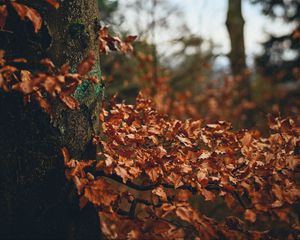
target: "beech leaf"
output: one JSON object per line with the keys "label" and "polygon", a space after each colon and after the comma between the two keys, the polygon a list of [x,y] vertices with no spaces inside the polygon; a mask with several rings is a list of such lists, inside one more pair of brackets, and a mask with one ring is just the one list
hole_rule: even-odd
{"label": "beech leaf", "polygon": [[24,21],[26,16],[32,23],[34,27],[34,29],[36,33],[41,29],[42,23],[42,19],[39,13],[34,9],[23,4],[15,3],[17,2],[12,2],[11,4],[15,9],[17,13],[20,17]]}

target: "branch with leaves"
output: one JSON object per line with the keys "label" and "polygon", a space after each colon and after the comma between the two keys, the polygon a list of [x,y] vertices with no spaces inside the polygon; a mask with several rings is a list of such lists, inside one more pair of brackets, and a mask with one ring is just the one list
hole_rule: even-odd
{"label": "branch with leaves", "polygon": [[[264,137],[257,131],[233,131],[230,123],[222,121],[204,125],[201,120],[178,120],[158,112],[144,95],[140,94],[137,98],[135,106],[119,103],[112,99],[110,107],[102,110],[99,119],[103,132],[101,136],[94,136],[93,143],[101,150],[97,153],[99,160],[83,160],[73,159],[66,148],[62,149],[66,169],[65,174],[67,179],[75,184],[78,195],[80,208],[84,208],[89,203],[93,205],[101,218],[101,230],[108,239],[181,239],[187,238],[200,239],[263,239],[275,237],[272,232],[278,222],[284,222],[287,227],[286,239],[298,239],[300,235],[299,219],[294,213],[294,209],[299,202],[300,190],[296,177],[299,172],[300,146],[300,127],[291,119],[269,118],[270,136]],[[0,50],[0,89],[5,92],[18,91],[22,93],[27,104],[34,98],[46,112],[51,113],[52,99],[58,99],[72,109],[80,108],[79,103],[71,96],[85,78],[96,84],[101,80],[86,76],[96,62],[92,52],[77,66],[77,73],[69,73],[70,67],[66,64],[58,68],[47,58],[40,62],[46,67],[47,71],[35,74],[15,67],[14,63],[27,61],[23,59],[5,60],[5,52]],[[131,42],[136,38],[132,35],[123,40],[109,35],[106,27],[100,29],[99,39],[101,52],[106,53],[113,50],[118,50],[125,53],[132,50]],[[0,4],[0,29],[4,28],[7,15],[6,7],[11,4],[22,19],[27,18],[32,22],[36,33],[40,28],[40,18],[37,12],[27,6],[11,1],[6,1]],[[227,205],[228,216],[222,221],[218,221],[212,216],[207,216],[192,203],[191,199],[212,204],[220,200]],[[59,7],[57,1],[46,1],[55,7]],[[257,227],[263,222],[264,229]]]}
{"label": "branch with leaves", "polygon": [[[102,149],[98,154],[102,161],[78,161],[70,159],[67,150],[63,149],[67,168],[66,176],[76,184],[82,208],[90,201],[98,208],[100,213],[111,214],[117,218],[118,213],[131,220],[133,224],[141,220],[139,230],[135,229],[139,236],[144,234],[149,219],[170,219],[187,223],[191,227],[197,230],[193,236],[208,239],[217,239],[223,237],[234,240],[241,229],[236,230],[228,223],[220,223],[197,212],[190,204],[191,195],[212,203],[221,197],[231,210],[232,218],[242,225],[244,237],[266,236],[267,232],[252,231],[246,226],[260,222],[261,217],[267,215],[274,221],[283,221],[290,224],[291,237],[296,237],[299,233],[293,212],[293,208],[299,199],[299,188],[295,176],[299,169],[299,159],[300,128],[290,119],[281,119],[269,117],[269,124],[272,134],[266,138],[261,137],[257,131],[244,131],[236,132],[232,131],[230,123],[222,122],[202,126],[202,121],[179,121],[160,114],[154,108],[150,101],[139,95],[136,105],[119,104],[112,102],[110,111],[103,110],[100,117],[105,137],[105,141],[95,136],[94,143]],[[134,197],[130,200],[126,210],[123,202],[124,196],[140,195],[136,192],[143,192],[142,197]],[[165,237],[172,238],[165,232],[160,235],[153,234],[151,238]],[[181,228],[185,234],[189,234],[187,228]],[[147,216],[140,216],[143,212],[147,212]]]}

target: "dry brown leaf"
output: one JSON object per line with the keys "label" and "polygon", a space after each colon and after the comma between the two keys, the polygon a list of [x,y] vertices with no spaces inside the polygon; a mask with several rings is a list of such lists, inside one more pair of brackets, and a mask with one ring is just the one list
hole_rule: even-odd
{"label": "dry brown leaf", "polygon": [[163,187],[160,186],[158,187],[153,190],[152,189],[152,193],[160,197],[162,201],[166,202],[167,200],[167,195],[163,188]]}
{"label": "dry brown leaf", "polygon": [[58,2],[59,1],[53,0],[44,0],[55,8],[58,9],[60,5]]}
{"label": "dry brown leaf", "polygon": [[249,209],[248,208],[245,212],[245,219],[253,223],[256,221],[256,213]]}
{"label": "dry brown leaf", "polygon": [[7,7],[6,5],[2,5],[1,7],[0,5],[0,29],[1,31],[4,27],[6,23],[6,19],[8,15]]}
{"label": "dry brown leaf", "polygon": [[79,101],[78,103],[73,97],[63,94],[60,94],[59,96],[63,103],[65,103],[69,108],[74,110],[75,109],[79,109],[80,107]]}
{"label": "dry brown leaf", "polygon": [[34,27],[34,29],[36,33],[41,29],[42,23],[42,19],[39,13],[34,9],[23,4],[15,3],[17,2],[12,2],[11,4],[15,9],[17,13],[20,17],[24,21],[26,16],[32,23]]}

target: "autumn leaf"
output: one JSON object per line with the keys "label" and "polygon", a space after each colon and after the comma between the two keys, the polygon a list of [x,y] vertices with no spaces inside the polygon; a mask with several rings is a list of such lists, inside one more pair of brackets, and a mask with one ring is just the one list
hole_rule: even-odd
{"label": "autumn leaf", "polygon": [[27,6],[23,4],[15,3],[17,2],[12,2],[11,4],[15,9],[17,13],[23,21],[24,20],[26,16],[32,23],[34,27],[34,29],[36,33],[41,29],[42,23],[42,19],[39,13],[34,9]]}
{"label": "autumn leaf", "polygon": [[125,41],[119,41],[119,43],[120,47],[119,47],[121,52],[124,53],[132,52],[133,50],[133,48],[131,44],[137,37],[138,36],[128,36],[123,40]]}
{"label": "autumn leaf", "polygon": [[236,190],[233,186],[226,184],[224,184],[223,188],[229,191],[236,191]]}
{"label": "autumn leaf", "polygon": [[159,171],[158,173],[157,169],[153,168],[155,169],[152,168],[150,169],[146,169],[145,171],[147,175],[148,175],[152,182],[156,182],[159,176]]}
{"label": "autumn leaf", "polygon": [[46,59],[42,59],[40,62],[40,63],[48,68],[48,70],[54,70],[55,69],[55,65],[54,64],[49,58],[44,58]]}
{"label": "autumn leaf", "polygon": [[44,98],[43,97],[40,92],[36,92],[34,95],[35,98],[38,103],[43,110],[50,115],[51,115],[52,111],[52,108],[50,103]]}
{"label": "autumn leaf", "polygon": [[300,39],[300,31],[299,30],[295,30],[297,31],[294,31],[293,36],[294,39]]}
{"label": "autumn leaf", "polygon": [[158,187],[153,190],[152,189],[152,193],[160,197],[162,201],[166,202],[167,200],[167,195],[163,188],[160,186]]}
{"label": "autumn leaf", "polygon": [[240,140],[244,147],[249,147],[252,140],[252,135],[248,132],[246,132],[241,140]]}
{"label": "autumn leaf", "polygon": [[268,114],[268,124],[270,129],[278,131],[280,129],[281,125],[279,121],[277,121],[279,120],[275,118],[270,114]]}
{"label": "autumn leaf", "polygon": [[12,62],[17,63],[27,63],[28,62],[27,59],[21,58],[15,58],[17,59],[13,59]]}
{"label": "autumn leaf", "polygon": [[181,188],[176,195],[176,200],[180,202],[180,201],[184,202],[188,201],[191,197],[192,193],[187,190],[183,190]]}
{"label": "autumn leaf", "polygon": [[84,208],[89,202],[89,199],[87,197],[83,196],[81,196],[79,200],[79,205],[80,209]]}
{"label": "autumn leaf", "polygon": [[98,179],[86,185],[84,191],[84,197],[86,198],[95,205],[99,205],[110,206],[113,202],[117,200],[118,195],[114,193],[110,188],[109,190],[109,185],[105,180],[101,179]]}
{"label": "autumn leaf", "polygon": [[215,195],[213,192],[209,191],[204,188],[202,190],[201,188],[201,193],[204,197],[206,201],[210,201],[214,200],[216,196]]}
{"label": "autumn leaf", "polygon": [[59,4],[56,0],[44,0],[55,8],[58,9],[60,5]]}
{"label": "autumn leaf", "polygon": [[256,221],[256,215],[252,210],[248,209],[245,211],[245,219],[253,223]]}
{"label": "autumn leaf", "polygon": [[116,173],[116,174],[121,177],[124,183],[126,183],[128,180],[132,178],[128,173],[127,170],[122,167],[118,166],[114,169]]}
{"label": "autumn leaf", "polygon": [[202,150],[201,153],[198,158],[201,159],[208,159],[211,155],[212,153],[206,150]]}
{"label": "autumn leaf", "polygon": [[137,178],[141,173],[142,172],[140,168],[136,167],[130,167],[129,171],[130,175],[131,175],[135,178]]}
{"label": "autumn leaf", "polygon": [[87,74],[87,73],[91,71],[91,70],[95,64],[96,60],[95,56],[93,52],[90,52],[87,57],[83,59],[79,65],[77,66],[77,70],[79,74],[83,76]]}
{"label": "autumn leaf", "polygon": [[136,240],[141,239],[141,233],[139,231],[135,230],[131,230],[127,235],[127,238],[125,239],[132,240]]}
{"label": "autumn leaf", "polygon": [[65,103],[69,108],[75,110],[73,109],[78,109],[80,108],[80,104],[72,97],[68,95],[62,94],[59,95],[59,96],[63,103]]}
{"label": "autumn leaf", "polygon": [[124,42],[131,43],[136,40],[137,36],[130,35],[126,37],[124,41]]}
{"label": "autumn leaf", "polygon": [[6,19],[8,15],[7,7],[6,5],[2,5],[1,7],[0,5],[0,29],[3,29],[6,23]]}
{"label": "autumn leaf", "polygon": [[173,184],[174,184],[175,189],[183,185],[183,182],[180,180],[182,180],[182,176],[180,176],[180,175],[173,172],[167,177],[168,181],[169,181]]}
{"label": "autumn leaf", "polygon": [[177,137],[180,141],[182,143],[187,147],[192,147],[193,146],[191,141],[187,138],[182,136],[177,136]]}
{"label": "autumn leaf", "polygon": [[64,160],[65,165],[70,161],[70,157],[69,152],[66,147],[63,147],[61,150]]}
{"label": "autumn leaf", "polygon": [[178,217],[184,221],[189,222],[187,223],[192,223],[192,215],[193,215],[190,209],[186,207],[178,207],[175,212]]}
{"label": "autumn leaf", "polygon": [[99,34],[99,47],[100,53],[104,53],[106,54],[110,51],[119,51],[123,53],[133,52],[133,48],[131,44],[137,37],[138,36],[132,36],[130,35],[128,36],[123,40],[120,38],[116,36],[111,36],[109,33],[108,27],[106,26],[105,26],[101,28]]}

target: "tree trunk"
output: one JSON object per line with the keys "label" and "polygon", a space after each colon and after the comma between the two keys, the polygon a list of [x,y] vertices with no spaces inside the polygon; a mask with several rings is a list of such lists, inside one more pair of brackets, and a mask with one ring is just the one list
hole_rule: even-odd
{"label": "tree trunk", "polygon": [[[88,206],[81,211],[78,206],[78,199],[74,187],[65,181],[63,160],[60,151],[61,147],[67,147],[74,158],[95,158],[95,152],[90,143],[92,134],[98,132],[98,116],[103,89],[99,86],[95,86],[85,83],[76,90],[75,97],[81,102],[81,110],[71,111],[58,101],[53,107],[54,113],[52,119],[34,103],[24,106],[21,95],[17,93],[7,94],[0,92],[0,169],[0,239],[101,239],[99,220],[96,212],[92,206]],[[50,57],[57,66],[69,61],[73,71],[86,54],[91,50],[98,52],[96,28],[99,21],[97,0],[63,0],[58,10],[47,8],[39,2],[26,1],[42,13],[45,23],[41,31],[36,35],[29,26],[30,22],[22,21],[11,11],[7,24],[14,34],[4,36],[0,42],[0,48],[6,50],[8,57],[25,57],[30,59],[30,68],[34,68],[39,60],[44,57]],[[99,56],[97,56],[97,64],[91,73],[100,76],[100,69]]]}
{"label": "tree trunk", "polygon": [[228,31],[231,43],[231,51],[229,55],[230,62],[233,75],[237,75],[243,73],[246,67],[245,57],[244,34],[244,20],[242,14],[242,0],[228,0],[228,8],[226,24]]}
{"label": "tree trunk", "polygon": [[250,128],[255,125],[253,109],[250,107],[245,108],[244,106],[251,102],[251,87],[249,75],[246,71],[247,66],[246,65],[245,45],[244,40],[244,20],[242,14],[242,0],[228,0],[228,8],[226,24],[228,31],[231,43],[231,51],[229,57],[232,73],[235,78],[236,83],[233,95],[233,107],[240,107],[240,112],[239,114],[245,118],[245,126],[239,126]]}

